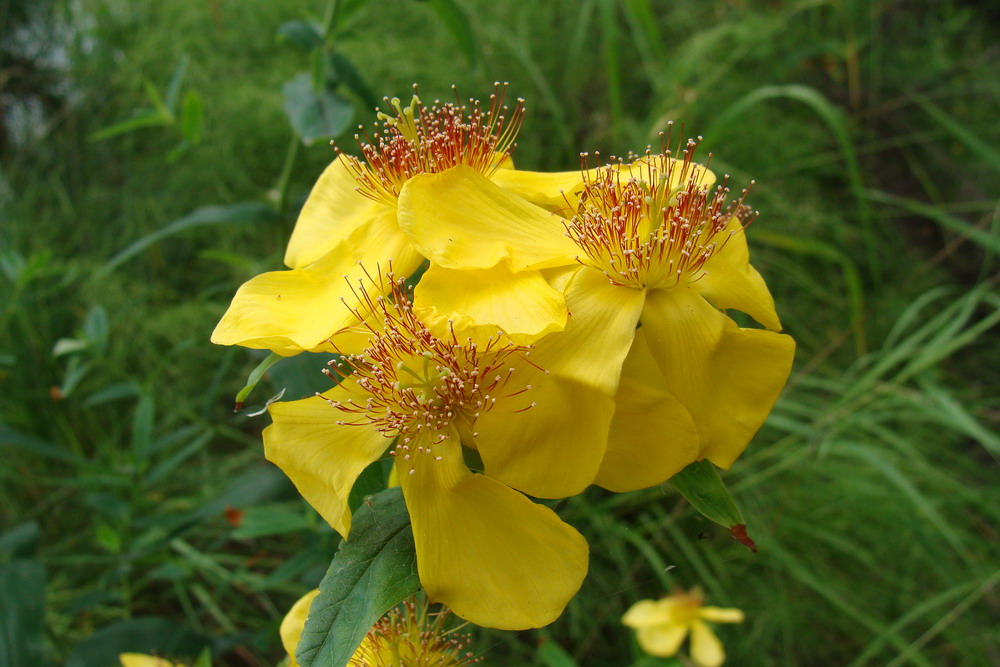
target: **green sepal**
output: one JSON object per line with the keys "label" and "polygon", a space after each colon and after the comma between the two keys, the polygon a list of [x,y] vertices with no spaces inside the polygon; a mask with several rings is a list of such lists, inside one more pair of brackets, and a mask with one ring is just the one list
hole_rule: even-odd
{"label": "green sepal", "polygon": [[313,601],[296,653],[296,659],[302,667],[345,667],[371,626],[397,604],[419,590],[414,540],[409,518],[400,488],[396,487],[367,498],[353,517],[349,538],[342,543],[319,587],[320,592]]}
{"label": "green sepal", "polygon": [[680,492],[697,511],[710,520],[729,529],[734,538],[756,553],[756,544],[747,536],[745,522],[743,516],[713,464],[706,459],[690,464],[670,479],[669,483]]}

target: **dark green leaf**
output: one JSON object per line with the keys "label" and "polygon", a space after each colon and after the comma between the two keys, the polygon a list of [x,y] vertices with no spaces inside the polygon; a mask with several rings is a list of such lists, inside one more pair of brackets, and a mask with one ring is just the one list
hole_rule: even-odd
{"label": "dark green leaf", "polygon": [[155,405],[153,397],[147,393],[140,398],[133,414],[131,447],[134,461],[142,467],[148,459],[155,417]]}
{"label": "dark green leaf", "polygon": [[174,221],[162,228],[132,243],[113,257],[99,270],[98,274],[105,274],[157,242],[176,233],[195,227],[227,223],[252,223],[267,222],[276,219],[277,215],[271,207],[257,202],[242,202],[229,205],[214,205],[202,207],[184,217]]}
{"label": "dark green leaf", "polygon": [[0,534],[0,561],[9,558],[27,557],[32,556],[39,538],[39,524],[30,520]]}
{"label": "dark green leaf", "polygon": [[279,43],[289,43],[305,51],[310,51],[323,45],[322,27],[313,22],[302,20],[290,20],[279,26],[276,37]]}
{"label": "dark green leaf", "polygon": [[577,663],[573,659],[560,645],[551,640],[548,640],[541,644],[538,650],[538,659],[547,667],[578,667]]}
{"label": "dark green leaf", "polygon": [[[376,460],[364,470],[355,482],[349,495],[349,506],[352,512],[356,512],[368,496],[374,495],[386,489],[389,475],[393,465],[392,459]],[[387,445],[391,442],[387,440]]]}
{"label": "dark green leaf", "polygon": [[701,514],[712,521],[728,528],[735,538],[756,552],[752,541],[746,535],[745,523],[741,513],[713,464],[706,459],[689,465],[673,477],[669,481],[688,501]]}
{"label": "dark green leaf", "polygon": [[308,517],[304,515],[301,503],[295,503],[295,510],[290,510],[286,505],[276,504],[266,505],[258,507],[248,508],[243,515],[240,525],[232,533],[233,539],[247,539],[307,530],[311,525]]}
{"label": "dark green leaf", "polygon": [[342,83],[352,92],[360,98],[367,108],[373,109],[379,105],[379,99],[367,84],[351,60],[346,56],[337,52],[330,52],[328,56],[328,71],[331,77],[338,83]]}
{"label": "dark green leaf", "polygon": [[285,101],[283,107],[294,129],[305,145],[310,145],[320,140],[331,139],[341,134],[350,126],[353,115],[353,108],[350,102],[331,90],[325,89],[319,92],[314,90],[312,75],[309,71],[299,74],[283,86]]}
{"label": "dark green leaf", "polygon": [[43,665],[44,594],[45,590],[45,570],[39,561],[19,559],[0,565],[0,667],[15,667]]}
{"label": "dark green leaf", "polygon": [[371,626],[390,609],[419,589],[412,531],[401,491],[397,486],[368,499],[355,515],[349,539],[343,542],[320,585],[320,593],[314,600],[295,656],[302,667],[344,667]]}
{"label": "dark green leaf", "polygon": [[180,58],[167,88],[164,105],[172,113],[176,111],[180,89],[186,70],[189,60],[188,56],[185,54]]}
{"label": "dark green leaf", "polygon": [[263,360],[258,365],[250,374],[244,387],[239,391],[234,400],[235,404],[234,411],[237,412],[242,409],[245,401],[253,390],[264,376],[268,369],[284,357],[272,352]]}

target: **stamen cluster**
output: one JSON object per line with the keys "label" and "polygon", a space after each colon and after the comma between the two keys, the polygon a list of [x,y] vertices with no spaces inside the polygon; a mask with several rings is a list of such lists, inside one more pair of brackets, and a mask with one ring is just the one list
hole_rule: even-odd
{"label": "stamen cluster", "polygon": [[471,641],[469,635],[445,629],[445,622],[450,613],[447,609],[434,613],[429,613],[426,599],[419,604],[408,598],[401,606],[394,609],[380,619],[367,634],[357,653],[352,657],[348,667],[394,667],[398,665],[417,667],[463,667],[481,662],[481,658],[477,658],[467,649]]}
{"label": "stamen cluster", "polygon": [[[463,437],[477,435],[470,429],[481,414],[494,408],[498,398],[508,398],[526,392],[530,385],[512,393],[502,393],[515,370],[513,357],[526,364],[529,348],[512,344],[496,335],[481,346],[471,340],[460,342],[452,330],[450,339],[437,338],[413,313],[411,297],[402,279],[395,279],[390,272],[385,277],[390,283],[387,290],[373,279],[375,298],[363,284],[355,289],[360,305],[355,314],[367,327],[371,336],[367,347],[359,354],[345,355],[330,362],[326,373],[339,381],[347,377],[366,394],[364,401],[330,401],[333,406],[351,415],[354,419],[338,421],[340,425],[371,425],[389,438],[399,437],[396,454],[401,454],[409,461],[409,443],[422,432],[433,433],[432,445],[449,439],[452,425]],[[366,323],[381,318],[381,328]],[[363,312],[373,313],[367,319]]]}
{"label": "stamen cluster", "polygon": [[469,166],[488,176],[510,155],[524,116],[523,99],[518,99],[512,112],[504,102],[506,84],[495,83],[494,93],[490,95],[488,110],[483,110],[478,100],[470,99],[467,104],[459,100],[456,91],[456,102],[441,104],[437,99],[431,107],[423,106],[415,93],[409,106],[403,107],[398,97],[387,101],[393,110],[392,115],[379,111],[378,116],[381,126],[372,137],[356,135],[363,159],[347,156],[346,160],[355,173],[360,193],[373,200],[394,203],[405,181],[417,174],[439,172],[460,164]]}
{"label": "stamen cluster", "polygon": [[[608,165],[591,174],[584,170],[585,187],[576,213],[567,224],[567,233],[586,254],[586,259],[577,259],[602,271],[614,285],[638,288],[669,287],[685,281],[694,282],[704,276],[704,264],[724,246],[731,235],[742,232],[757,214],[743,204],[749,190],[743,190],[739,199],[726,205],[730,191],[725,181],[713,190],[698,183],[705,169],[692,161],[698,141],[689,140],[683,150],[681,159],[674,159],[669,149],[655,155],[648,149],[645,155],[627,164],[623,161]],[[739,222],[739,229],[726,229],[733,218]]]}

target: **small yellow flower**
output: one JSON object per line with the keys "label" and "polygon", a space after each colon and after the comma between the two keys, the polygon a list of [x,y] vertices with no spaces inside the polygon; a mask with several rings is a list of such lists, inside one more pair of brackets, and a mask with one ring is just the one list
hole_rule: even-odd
{"label": "small yellow flower", "polygon": [[[449,612],[429,613],[427,600],[421,597],[419,601],[409,598],[381,618],[369,631],[346,667],[465,667],[479,662],[468,649],[469,637],[447,629],[445,625]],[[290,658],[289,667],[297,667],[295,656],[311,603],[319,591],[315,590],[308,593],[295,603],[282,622],[280,632],[282,643]]]}
{"label": "small yellow flower", "polygon": [[659,600],[643,600],[634,604],[622,618],[623,624],[636,630],[640,647],[648,654],[659,657],[669,657],[676,654],[687,635],[691,635],[691,657],[698,667],[717,667],[725,662],[725,654],[722,644],[705,621],[724,623],[739,623],[744,621],[744,613],[740,609],[703,606],[703,596],[698,588],[688,592],[681,591]]}

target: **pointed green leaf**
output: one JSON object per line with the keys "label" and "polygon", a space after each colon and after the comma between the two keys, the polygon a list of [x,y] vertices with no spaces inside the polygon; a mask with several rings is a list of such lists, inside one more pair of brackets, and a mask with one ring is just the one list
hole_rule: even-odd
{"label": "pointed green leaf", "polygon": [[354,515],[349,539],[342,543],[319,587],[321,592],[314,600],[297,649],[296,658],[301,667],[344,667],[372,625],[398,603],[419,589],[414,542],[409,518],[400,488],[396,487],[370,497]]}
{"label": "pointed green leaf", "polygon": [[353,108],[351,102],[331,90],[327,89],[318,92],[314,89],[312,72],[303,72],[286,83],[282,89],[285,99],[283,107],[293,128],[307,146],[324,139],[331,139],[343,133],[350,126],[353,115]]}
{"label": "pointed green leaf", "polygon": [[756,547],[751,539],[747,536],[745,522],[740,511],[713,464],[706,459],[689,465],[673,477],[669,481],[688,501],[700,513],[707,518],[729,529],[733,537],[755,552]]}

